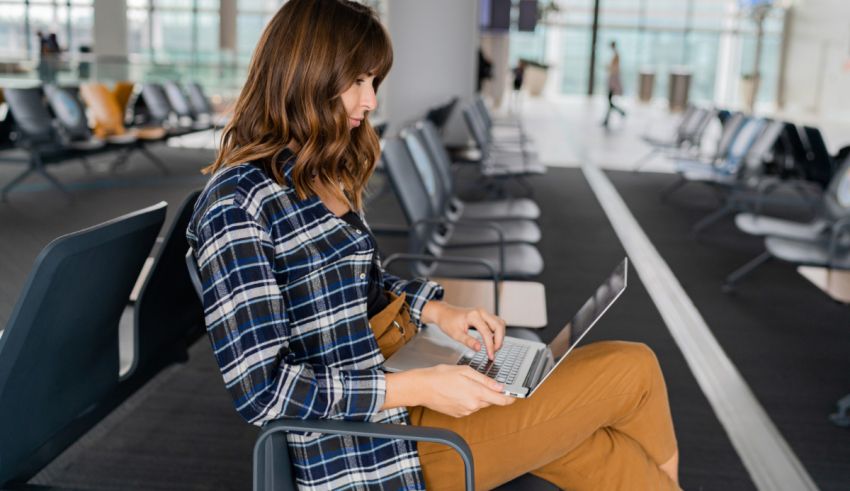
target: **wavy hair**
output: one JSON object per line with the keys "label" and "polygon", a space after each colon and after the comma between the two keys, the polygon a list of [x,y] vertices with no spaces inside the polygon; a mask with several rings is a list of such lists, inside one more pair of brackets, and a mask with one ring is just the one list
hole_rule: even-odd
{"label": "wavy hair", "polygon": [[283,171],[278,159],[287,148],[296,155],[291,178],[300,200],[316,193],[318,182],[347,200],[358,210],[362,210],[362,193],[380,155],[379,138],[366,118],[359,127],[351,129],[341,95],[362,74],[375,75],[373,86],[376,91],[391,67],[393,54],[389,36],[373,10],[366,6],[349,0],[288,0],[268,23],[253,54],[246,81],[236,102],[232,118],[223,131],[220,150],[214,163],[204,169],[203,173],[212,173],[223,167],[254,161],[270,162],[273,177],[279,184],[284,185]]}

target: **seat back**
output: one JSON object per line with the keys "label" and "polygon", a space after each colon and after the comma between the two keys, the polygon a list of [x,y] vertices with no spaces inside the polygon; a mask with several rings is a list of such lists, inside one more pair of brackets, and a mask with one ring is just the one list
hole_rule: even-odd
{"label": "seat back", "polygon": [[39,144],[50,143],[57,141],[58,136],[53,125],[53,120],[44,102],[42,88],[34,87],[32,88],[6,88],[4,92],[5,98],[20,136],[27,144],[35,146]]}
{"label": "seat back", "polygon": [[171,105],[162,86],[154,83],[146,83],[142,85],[141,96],[148,113],[150,123],[161,124],[168,121],[173,110]]}
{"label": "seat back", "polygon": [[135,307],[135,356],[127,377],[132,377],[137,370],[144,372],[149,368],[174,361],[184,361],[188,358],[187,348],[204,330],[203,308],[195,292],[184,261],[184,255],[189,245],[185,235],[200,191],[195,191],[186,198],[179,208],[159,250],[149,274],[141,288]]}
{"label": "seat back", "polygon": [[484,159],[489,158],[489,150],[490,140],[483,122],[481,121],[477,110],[469,103],[463,110],[463,115],[469,131],[480,150]]}
{"label": "seat back", "polygon": [[438,131],[442,131],[452,114],[459,100],[459,98],[455,96],[445,104],[433,108],[428,111],[426,118],[429,121],[435,126]]}
{"label": "seat back", "polygon": [[135,85],[133,82],[125,81],[120,81],[115,83],[112,92],[114,98],[117,103],[123,117],[126,114],[129,103],[133,96]]}
{"label": "seat back", "polygon": [[126,129],[124,125],[124,113],[114,95],[104,84],[98,83],[85,83],[80,86],[80,93],[83,99],[90,110],[94,121],[94,134],[99,137],[103,138],[114,135],[122,135],[126,133]]}
{"label": "seat back", "polygon": [[415,127],[431,156],[431,161],[435,164],[435,168],[439,177],[443,183],[447,193],[450,197],[454,197],[454,182],[451,170],[452,161],[448,152],[436,127],[429,121],[421,121],[416,123]]}
{"label": "seat back", "polygon": [[741,178],[752,178],[766,173],[767,163],[774,161],[775,150],[785,129],[785,122],[773,120],[765,123],[762,130],[753,143],[744,157],[739,174]]}
{"label": "seat back", "polygon": [[208,115],[212,115],[214,112],[213,108],[203,90],[202,86],[196,82],[191,82],[186,85],[187,92],[189,97],[189,100],[195,114],[198,115],[204,114]]}
{"label": "seat back", "polygon": [[823,206],[825,215],[829,219],[834,221],[850,215],[850,157],[847,157],[833,176],[824,194]]}
{"label": "seat back", "polygon": [[718,111],[714,108],[709,110],[705,110],[701,113],[699,118],[696,118],[694,125],[689,128],[689,132],[687,136],[687,140],[690,144],[698,146],[700,143],[704,134],[712,120],[718,115]]}
{"label": "seat back", "polygon": [[53,85],[45,85],[45,91],[49,105],[56,117],[65,135],[71,140],[86,140],[90,139],[92,135],[85,112],[85,109],[73,92],[67,89]]}
{"label": "seat back", "polygon": [[409,127],[403,129],[400,133],[400,137],[404,140],[408,151],[418,172],[418,175],[424,185],[429,197],[431,206],[437,216],[442,215],[448,203],[449,196],[441,179],[437,174],[434,164],[430,155],[415,129]]}
{"label": "seat back", "polygon": [[739,112],[736,112],[729,117],[724,125],[713,156],[713,161],[718,162],[726,157],[738,133],[738,132],[747,120],[746,116]]}
{"label": "seat back", "polygon": [[829,152],[823,137],[819,129],[811,126],[804,126],[803,131],[810,154],[810,160],[811,172],[818,177],[827,176],[832,177],[836,169],[836,164]]}
{"label": "seat back", "polygon": [[90,428],[80,426],[78,422],[97,409],[100,404],[118,386],[119,366],[118,325],[134,285],[165,218],[166,204],[162,203],[56,239],[42,250],[15,306],[0,342],[0,435],[0,485],[15,480],[26,480]]}
{"label": "seat back", "polygon": [[434,230],[433,226],[412,227],[415,222],[433,217],[434,213],[429,195],[421,179],[404,142],[399,138],[385,139],[381,157],[390,179],[391,184],[404,214],[411,226],[411,241],[410,246],[411,252],[422,252],[426,247],[427,239]]}
{"label": "seat back", "polygon": [[166,81],[162,86],[167,97],[167,99],[171,107],[178,116],[182,118],[190,118],[194,119],[197,116],[192,108],[189,100],[186,95],[178,84],[172,81]]}
{"label": "seat back", "polygon": [[724,173],[733,174],[740,172],[744,168],[745,160],[764,129],[766,125],[766,120],[759,118],[748,118],[736,135],[731,145],[723,163],[720,168]]}

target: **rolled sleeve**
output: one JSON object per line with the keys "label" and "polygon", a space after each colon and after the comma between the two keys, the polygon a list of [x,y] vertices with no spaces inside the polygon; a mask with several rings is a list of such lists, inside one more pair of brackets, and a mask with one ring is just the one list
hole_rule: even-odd
{"label": "rolled sleeve", "polygon": [[384,288],[398,295],[406,293],[406,301],[410,309],[411,318],[417,325],[421,325],[421,320],[422,310],[429,300],[441,300],[444,295],[444,290],[438,283],[424,278],[418,278],[411,280],[406,280],[393,275],[382,269]]}

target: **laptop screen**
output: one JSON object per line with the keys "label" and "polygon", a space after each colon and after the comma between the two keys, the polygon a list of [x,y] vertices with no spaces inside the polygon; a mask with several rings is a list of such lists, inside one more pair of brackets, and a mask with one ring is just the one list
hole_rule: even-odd
{"label": "laptop screen", "polygon": [[619,297],[626,288],[627,281],[628,259],[624,258],[611,274],[598,288],[554,339],[547,345],[552,353],[554,363],[546,374],[539,381],[537,387],[560,362],[582,339],[593,326]]}

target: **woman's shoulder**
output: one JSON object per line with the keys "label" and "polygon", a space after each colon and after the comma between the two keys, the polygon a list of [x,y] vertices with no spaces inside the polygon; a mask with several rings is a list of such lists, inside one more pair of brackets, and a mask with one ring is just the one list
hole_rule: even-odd
{"label": "woman's shoulder", "polygon": [[213,175],[201,193],[197,201],[192,222],[197,223],[202,222],[204,217],[229,208],[236,208],[258,222],[264,222],[269,210],[289,206],[293,199],[293,192],[288,186],[279,184],[266,173],[262,166],[255,163],[241,163],[222,168]]}

